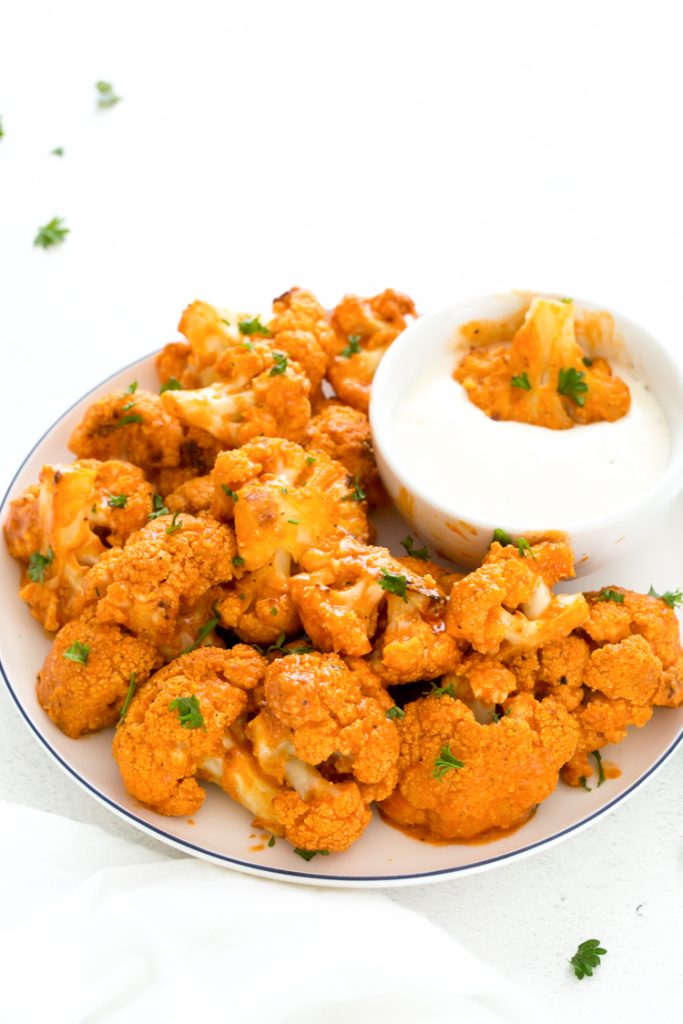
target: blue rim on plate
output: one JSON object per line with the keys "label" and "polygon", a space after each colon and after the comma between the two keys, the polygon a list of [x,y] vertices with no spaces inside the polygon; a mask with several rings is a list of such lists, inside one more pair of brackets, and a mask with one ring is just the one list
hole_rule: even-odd
{"label": "blue rim on plate", "polygon": [[[139,817],[101,792],[62,758],[30,718],[12,685],[0,656],[0,671],[8,692],[29,731],[60,768],[97,801],[144,833],[159,837],[169,845],[215,863],[230,865],[249,874],[265,875],[293,880],[317,881],[323,884],[362,885],[369,882],[376,886],[382,883],[393,884],[444,879],[493,867],[508,860],[516,860],[542,848],[554,845],[572,833],[580,831],[624,801],[649,778],[658,771],[683,740],[683,728],[654,764],[626,789],[608,803],[573,824],[542,839],[508,852],[469,864],[400,875],[329,875],[258,865],[205,848],[173,835]],[[17,478],[37,448],[64,418],[88,396],[128,369],[156,355],[155,350],[114,371],[71,404],[45,431],[28,452],[15,472],[0,503],[1,518]]]}

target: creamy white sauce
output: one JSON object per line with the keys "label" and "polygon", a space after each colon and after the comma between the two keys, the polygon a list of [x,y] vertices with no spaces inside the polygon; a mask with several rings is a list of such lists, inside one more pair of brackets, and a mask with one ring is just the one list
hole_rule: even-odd
{"label": "creamy white sauce", "polygon": [[667,468],[670,450],[669,428],[664,413],[648,386],[634,375],[633,370],[613,363],[613,372],[622,378],[632,391],[630,413],[614,423],[598,423],[559,431],[510,421],[493,421],[469,400],[464,389],[452,376],[457,360],[453,351],[445,349],[414,377],[397,406],[394,437],[404,470],[431,499],[448,508],[466,507],[470,516],[487,520],[496,515],[505,523],[529,529],[560,529],[582,520],[603,518],[633,505]]}

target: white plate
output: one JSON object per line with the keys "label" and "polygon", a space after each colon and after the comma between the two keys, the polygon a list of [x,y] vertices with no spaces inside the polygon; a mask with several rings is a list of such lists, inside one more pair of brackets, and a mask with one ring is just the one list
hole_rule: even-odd
{"label": "white plate", "polygon": [[[560,785],[528,824],[514,834],[483,845],[431,845],[412,840],[382,822],[377,815],[360,840],[349,851],[303,862],[282,839],[271,849],[260,841],[260,832],[251,827],[251,816],[214,786],[207,786],[207,800],[192,824],[184,818],[166,818],[142,807],[126,793],[110,751],[110,730],[74,741],[63,735],[44,714],[35,697],[35,679],[51,641],[17,596],[19,569],[2,544],[0,556],[0,594],[4,614],[0,617],[0,667],[10,694],[31,732],[70,777],[104,805],[137,828],[183,851],[244,872],[309,884],[358,887],[395,886],[423,883],[487,869],[543,850],[591,824],[631,794],[663,764],[683,738],[683,710],[659,710],[644,729],[634,731],[620,747],[606,750],[606,756],[620,764],[622,775],[589,792]],[[5,503],[37,479],[42,464],[71,460],[65,443],[92,398],[137,379],[144,388],[159,389],[151,355],[113,375],[69,409],[28,454],[14,478],[0,508],[3,520]],[[646,590],[652,582],[660,592],[683,584],[683,559],[675,522],[680,519],[680,503],[654,538],[626,564],[615,566],[610,579],[581,578],[583,590],[616,583]],[[399,541],[409,530],[393,508],[376,516],[380,542],[400,552]]]}

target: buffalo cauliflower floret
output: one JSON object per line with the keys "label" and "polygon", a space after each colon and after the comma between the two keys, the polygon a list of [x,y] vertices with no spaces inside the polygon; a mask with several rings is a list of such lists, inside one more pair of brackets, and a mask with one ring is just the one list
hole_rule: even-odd
{"label": "buffalo cauliflower floret", "polygon": [[159,396],[144,390],[115,390],[98,399],[88,407],[82,421],[71,434],[68,447],[78,458],[117,459],[133,463],[151,474],[165,467],[178,466],[184,431],[177,419],[165,409]]}
{"label": "buffalo cauliflower floret", "polygon": [[165,497],[164,505],[171,511],[187,512],[194,515],[202,511],[208,511],[212,505],[214,490],[214,482],[211,474],[190,478],[182,483]]}
{"label": "buffalo cauliflower floret", "polygon": [[173,656],[195,641],[203,620],[211,618],[211,609],[207,602],[218,597],[212,589],[232,579],[235,548],[232,530],[209,517],[197,518],[184,513],[157,517],[131,537],[123,548],[110,552],[91,571],[91,578],[86,580],[80,604],[82,608],[94,601],[97,606],[97,616],[100,621],[119,623],[137,636],[149,641],[167,656]]}
{"label": "buffalo cauliflower floret", "polygon": [[273,300],[273,316],[267,325],[275,338],[282,331],[303,331],[313,334],[319,346],[327,356],[332,355],[338,346],[338,341],[334,331],[330,324],[330,319],[325,309],[310,291],[295,287]]}
{"label": "buffalo cauliflower floret", "polygon": [[635,704],[622,698],[613,699],[598,693],[588,695],[583,703],[572,713],[579,727],[579,737],[576,752],[566,763],[562,771],[563,782],[576,787],[592,775],[593,767],[588,756],[607,744],[618,744],[626,737],[628,726],[642,727],[652,718],[652,707]]}
{"label": "buffalo cauliflower floret", "polygon": [[386,717],[386,711],[394,705],[392,699],[383,692],[379,684],[366,679],[373,674],[367,665],[351,670],[336,654],[291,654],[274,662],[267,669],[265,679],[265,712],[276,719],[288,731],[296,756],[310,765],[318,766],[326,762],[337,774],[351,776],[361,787],[370,786],[373,800],[388,796],[395,786],[399,744],[395,723]]}
{"label": "buffalo cauliflower floret", "polygon": [[619,420],[630,408],[630,389],[620,378],[614,377],[606,359],[588,357],[576,340],[572,302],[543,298],[534,298],[511,344],[482,347],[482,341],[490,339],[487,333],[465,357],[455,371],[455,377],[464,387],[470,400],[494,420],[513,420],[553,429],[568,429],[577,424]]}
{"label": "buffalo cauliflower floret", "polygon": [[[631,636],[640,636],[645,640],[662,666],[659,682],[651,699],[643,697],[649,684],[644,682],[640,703],[652,703],[659,706],[678,707],[683,701],[683,653],[681,649],[679,622],[673,609],[663,600],[653,594],[644,595],[618,587],[608,587],[599,592],[585,594],[589,607],[589,614],[581,628],[595,645],[620,644]],[[628,660],[632,666],[635,660],[645,657],[642,645],[636,648],[630,645],[624,650],[630,652]],[[616,663],[627,664],[622,655]],[[631,674],[638,674],[638,669],[634,668]]]}
{"label": "buffalo cauliflower floret", "polygon": [[299,619],[289,597],[288,582],[306,551],[327,537],[349,533],[365,539],[369,533],[364,503],[356,500],[352,482],[344,468],[321,453],[313,457],[297,444],[278,439],[261,438],[250,442],[237,451],[221,453],[212,472],[215,487],[212,511],[221,519],[234,518],[238,557],[238,578],[234,590],[220,605],[222,619],[225,625],[235,629],[243,639],[260,643],[273,640],[282,633],[295,632],[299,627]]}
{"label": "buffalo cauliflower floret", "polygon": [[518,538],[516,541],[504,534],[504,540],[492,542],[482,564],[487,564],[511,559],[522,560],[530,559],[534,570],[541,577],[548,587],[552,587],[560,581],[575,578],[573,551],[566,538],[544,537],[530,542],[525,538]]}
{"label": "buffalo cauliflower floret", "polygon": [[[421,658],[428,663],[430,651],[420,653],[413,649],[412,634],[430,632],[433,640],[436,634],[431,629],[433,603],[441,603],[445,598],[430,575],[423,576],[407,568],[384,548],[367,546],[348,536],[307,551],[301,558],[302,572],[291,578],[289,588],[307,633],[319,649],[360,657],[370,652],[380,624],[380,615],[392,593],[409,606],[408,611],[394,611],[395,631],[389,637],[387,648],[396,643],[390,656],[386,672],[400,672],[400,654],[414,661]],[[413,598],[424,598],[425,602],[409,602]]]}
{"label": "buffalo cauliflower floret", "polygon": [[38,675],[37,694],[39,702],[52,720],[66,735],[74,738],[115,724],[131,683],[141,685],[162,662],[154,647],[146,641],[135,638],[117,625],[100,623],[91,609],[66,625],[59,631]]}
{"label": "buffalo cauliflower floret", "polygon": [[43,466],[38,485],[33,485],[10,505],[4,531],[10,553],[26,565],[20,595],[28,604],[33,614],[48,630],[56,630],[74,615],[73,603],[81,589],[85,575],[108,547],[122,544],[131,533],[145,524],[152,507],[152,486],[147,483],[141,470],[129,463],[83,459],[70,464]]}
{"label": "buffalo cauliflower floret", "polygon": [[287,355],[262,342],[248,340],[228,349],[221,360],[219,378],[213,383],[195,390],[168,390],[160,397],[167,412],[186,425],[204,430],[228,448],[237,448],[256,436],[283,437],[297,441],[304,439],[310,415],[310,383],[296,363]]}
{"label": "buffalo cauliflower floret", "polygon": [[222,761],[225,751],[224,741],[232,725],[246,708],[248,691],[254,688],[261,679],[265,665],[263,658],[251,648],[239,645],[228,651],[213,647],[205,647],[179,657],[160,670],[136,691],[114,738],[113,752],[127,790],[134,797],[162,815],[184,815],[193,813],[201,807],[205,794],[197,779],[213,779],[215,775],[215,760]]}
{"label": "buffalo cauliflower floret", "polygon": [[366,414],[349,406],[330,400],[324,404],[308,424],[305,446],[314,456],[316,451],[322,451],[345,466],[349,474],[358,485],[360,490],[366,497],[370,507],[381,505],[387,498],[378,472],[369,422]]}
{"label": "buffalo cauliflower floret", "polygon": [[328,375],[336,393],[342,401],[363,412],[368,412],[371,383],[380,361],[390,345],[407,326],[407,318],[417,316],[413,301],[405,295],[387,288],[383,293],[368,299],[350,295],[345,297],[332,313],[331,323],[338,338],[336,354],[329,368]]}
{"label": "buffalo cauliflower floret", "polygon": [[578,727],[569,713],[550,697],[541,703],[525,693],[508,701],[506,715],[485,725],[479,724],[466,704],[448,697],[428,696],[408,705],[398,727],[401,740],[398,789],[380,806],[384,818],[404,828],[420,830],[440,839],[470,839],[495,830],[512,828],[526,822],[536,806],[554,790],[561,766],[572,756],[577,744]]}

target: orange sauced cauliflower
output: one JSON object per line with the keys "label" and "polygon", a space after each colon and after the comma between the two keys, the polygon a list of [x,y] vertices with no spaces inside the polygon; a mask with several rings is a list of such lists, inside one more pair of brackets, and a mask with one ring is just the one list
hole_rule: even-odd
{"label": "orange sauced cauliflower", "polygon": [[246,708],[248,691],[257,686],[265,667],[264,659],[251,648],[238,646],[228,651],[212,647],[202,648],[179,657],[160,670],[136,691],[114,738],[113,752],[129,794],[160,813],[170,815],[193,814],[204,802],[205,792],[196,780],[215,776],[214,760],[221,761],[225,751],[224,740],[230,727]]}
{"label": "orange sauced cauliflower", "polygon": [[370,508],[383,504],[387,499],[376,464],[369,420],[365,413],[335,401],[326,401],[308,423],[305,445],[314,456],[316,451],[321,451],[343,464],[366,497]]}
{"label": "orange sauced cauliflower", "polygon": [[101,463],[94,459],[82,459],[71,463],[42,467],[38,485],[32,485],[18,498],[11,503],[4,527],[6,541],[11,554],[25,565],[20,595],[28,604],[35,617],[49,630],[56,630],[74,615],[73,604],[81,589],[85,575],[108,548],[121,545],[135,531],[145,524],[152,509],[152,488],[138,467],[112,459]]}
{"label": "orange sauced cauliflower", "polygon": [[477,722],[471,710],[461,701],[447,696],[428,696],[409,704],[398,726],[401,742],[398,786],[392,795],[380,805],[384,817],[398,825],[444,839],[470,839],[497,829],[506,829],[521,825],[556,787],[561,766],[572,756],[577,744],[578,726],[563,706],[551,698],[541,702],[526,694],[512,698],[506,706],[507,714],[485,725]]}
{"label": "orange sauced cauliflower", "polygon": [[74,738],[115,724],[131,684],[142,684],[161,663],[161,658],[153,645],[130,634],[118,625],[98,622],[93,609],[88,609],[84,614],[68,623],[59,631],[38,676],[37,694],[40,704],[59,728],[67,735]]}
{"label": "orange sauced cauliflower", "polygon": [[243,639],[259,643],[273,641],[281,632],[290,633],[299,629],[299,618],[290,600],[288,582],[307,550],[327,537],[347,534],[367,539],[368,527],[364,501],[358,501],[354,483],[343,466],[322,453],[312,456],[296,444],[278,439],[260,438],[246,444],[240,450],[220,454],[213,471],[214,489],[213,513],[221,519],[233,519],[237,544],[236,584],[219,606],[223,623],[236,630]]}
{"label": "orange sauced cauliflower", "polygon": [[630,409],[630,391],[624,381],[613,375],[609,364],[604,358],[590,357],[577,341],[573,305],[570,300],[534,298],[510,344],[484,345],[491,340],[491,330],[483,331],[475,346],[464,357],[455,371],[455,377],[464,387],[470,400],[494,420],[514,420],[554,429],[567,429],[579,424],[618,420]]}
{"label": "orange sauced cauliflower", "polygon": [[219,618],[210,608],[221,595],[212,589],[232,579],[235,550],[234,536],[230,528],[209,518],[197,518],[184,513],[159,516],[133,535],[122,549],[114,549],[94,566],[85,582],[78,607],[83,608],[95,603],[99,621],[118,623],[139,637],[152,643],[166,656],[172,657],[196,641],[198,631],[206,620]]}
{"label": "orange sauced cauliflower", "polygon": [[179,465],[183,433],[180,422],[165,409],[159,396],[139,388],[133,382],[129,388],[115,390],[98,399],[88,407],[83,419],[72,433],[69,442],[69,448],[78,458],[117,459],[133,463],[149,473],[153,473],[165,467],[173,467]]}
{"label": "orange sauced cauliflower", "polygon": [[390,345],[407,326],[409,317],[417,316],[413,301],[406,295],[388,289],[378,295],[366,299],[348,294],[333,311],[331,323],[338,337],[336,352],[329,369],[328,375],[336,393],[342,401],[363,412],[367,412],[372,381],[380,361]]}

